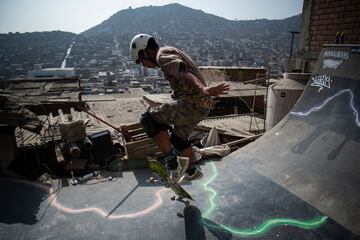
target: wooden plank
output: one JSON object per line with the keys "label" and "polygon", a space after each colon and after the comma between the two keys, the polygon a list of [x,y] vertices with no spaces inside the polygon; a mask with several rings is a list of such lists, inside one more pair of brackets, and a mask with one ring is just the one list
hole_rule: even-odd
{"label": "wooden plank", "polygon": [[134,138],[138,137],[147,136],[148,137],[146,133],[141,133],[131,136]]}
{"label": "wooden plank", "polygon": [[139,123],[136,123],[128,125],[123,125],[119,127],[125,131],[127,131],[137,129],[142,128],[142,125]]}
{"label": "wooden plank", "polygon": [[134,141],[138,141],[141,140],[146,139],[149,137],[146,135],[141,136],[137,135],[139,136],[133,138]]}
{"label": "wooden plank", "polygon": [[144,136],[148,138],[147,134],[145,133],[141,133],[141,134],[134,135],[133,134],[132,139],[143,137],[144,137]]}
{"label": "wooden plank", "polygon": [[129,130],[128,129],[128,133],[133,136],[141,134],[144,134],[145,132],[146,131],[142,128],[137,128],[139,129]]}
{"label": "wooden plank", "polygon": [[126,145],[125,145],[127,149],[135,148],[135,147],[143,145],[146,145],[150,143],[153,143],[153,140],[148,138],[147,139],[139,140],[140,141],[126,143]]}

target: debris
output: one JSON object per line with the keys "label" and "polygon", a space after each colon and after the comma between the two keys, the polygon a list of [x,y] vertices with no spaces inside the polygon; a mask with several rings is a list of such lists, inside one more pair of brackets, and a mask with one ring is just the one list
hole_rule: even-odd
{"label": "debris", "polygon": [[86,132],[84,122],[84,121],[79,119],[74,121],[69,122],[67,121],[63,121],[59,123],[59,129],[61,136],[62,140],[72,142],[80,141],[86,138]]}
{"label": "debris", "polygon": [[89,138],[87,137],[85,137],[81,142],[82,146],[87,150],[91,150],[93,148],[93,144]]}
{"label": "debris", "polygon": [[201,141],[201,143],[203,147],[207,147],[217,145],[221,144],[220,143],[220,141],[216,127],[212,127],[207,137],[203,138]]}
{"label": "debris", "polygon": [[81,150],[76,143],[72,142],[70,142],[69,145],[68,149],[69,149],[70,156],[73,158],[77,158],[80,157],[81,153]]}
{"label": "debris", "polygon": [[65,160],[61,150],[59,146],[55,146],[55,151],[57,162],[60,164],[64,164],[65,162]]}
{"label": "debris", "polygon": [[215,156],[223,157],[229,154],[231,151],[230,147],[226,144],[221,144],[223,145],[218,145],[202,148],[198,148],[195,146],[194,145],[193,150],[196,162],[203,159]]}
{"label": "debris", "polygon": [[91,179],[92,178],[98,175],[100,173],[97,171],[93,171],[95,172],[90,173],[78,178],[78,182],[82,182],[81,183]]}
{"label": "debris", "polygon": [[113,144],[110,133],[108,130],[104,130],[106,131],[101,131],[90,135],[89,138],[93,144],[93,148],[94,160],[100,167],[104,167],[106,168],[111,161],[114,160],[114,157],[119,154],[114,147]]}
{"label": "debris", "polygon": [[51,181],[51,179],[50,175],[46,172],[44,173],[35,181],[45,183],[49,182],[50,179]]}

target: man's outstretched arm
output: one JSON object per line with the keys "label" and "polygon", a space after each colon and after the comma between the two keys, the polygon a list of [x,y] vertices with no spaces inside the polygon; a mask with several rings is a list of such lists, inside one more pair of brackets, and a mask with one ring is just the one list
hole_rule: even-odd
{"label": "man's outstretched arm", "polygon": [[207,96],[218,96],[221,94],[225,94],[230,88],[230,86],[224,82],[223,83],[219,83],[213,86],[205,86],[196,76],[189,72],[181,71],[180,70],[179,76],[182,81],[186,84],[193,87]]}

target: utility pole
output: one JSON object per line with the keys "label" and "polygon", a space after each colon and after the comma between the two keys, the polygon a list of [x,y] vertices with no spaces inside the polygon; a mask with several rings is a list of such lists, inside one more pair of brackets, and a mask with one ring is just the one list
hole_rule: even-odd
{"label": "utility pole", "polygon": [[299,32],[297,31],[290,31],[291,35],[292,33],[291,43],[290,52],[289,59],[292,59],[293,43],[294,41],[294,36],[295,34],[299,34]]}

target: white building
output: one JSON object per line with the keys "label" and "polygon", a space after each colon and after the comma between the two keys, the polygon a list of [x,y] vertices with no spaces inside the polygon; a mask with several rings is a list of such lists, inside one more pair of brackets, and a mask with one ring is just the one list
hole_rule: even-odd
{"label": "white building", "polygon": [[40,64],[36,64],[35,67],[35,69],[28,72],[28,77],[31,78],[68,78],[75,77],[75,68],[46,68],[42,69]]}

